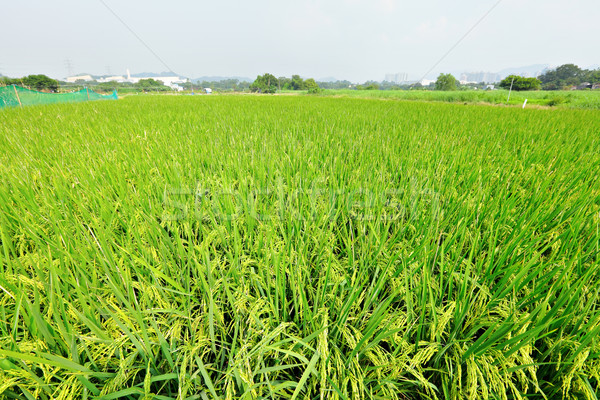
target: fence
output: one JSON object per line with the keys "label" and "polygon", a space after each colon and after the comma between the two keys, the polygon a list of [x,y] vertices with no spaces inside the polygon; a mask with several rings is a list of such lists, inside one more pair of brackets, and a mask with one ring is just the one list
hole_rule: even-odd
{"label": "fence", "polygon": [[0,87],[0,109],[8,107],[20,107],[32,105],[52,104],[63,103],[79,102],[95,100],[101,100],[118,99],[116,89],[111,95],[101,95],[87,88],[77,91],[69,93],[45,93],[31,90],[14,85],[9,86]]}

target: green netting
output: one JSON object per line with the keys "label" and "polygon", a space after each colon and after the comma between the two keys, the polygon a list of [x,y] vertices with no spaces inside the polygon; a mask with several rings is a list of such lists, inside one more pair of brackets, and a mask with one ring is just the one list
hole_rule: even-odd
{"label": "green netting", "polygon": [[80,102],[94,100],[119,99],[115,90],[111,95],[101,95],[89,89],[83,89],[75,92],[67,93],[45,93],[35,91],[12,85],[12,86],[0,87],[0,109],[7,107],[13,107],[35,105],[63,103]]}

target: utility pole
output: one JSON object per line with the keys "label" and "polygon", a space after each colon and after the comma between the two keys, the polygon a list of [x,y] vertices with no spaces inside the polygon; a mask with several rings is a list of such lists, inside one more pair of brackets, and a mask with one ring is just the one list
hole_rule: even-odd
{"label": "utility pole", "polygon": [[12,85],[15,93],[15,95],[18,101],[20,107],[23,108],[22,103],[18,94],[18,92],[16,88],[16,85],[12,84],[14,85]]}
{"label": "utility pole", "polygon": [[508,103],[509,102],[512,89],[514,81],[514,75],[511,82],[511,84],[507,100],[507,105]]}
{"label": "utility pole", "polygon": [[65,63],[65,67],[67,70],[68,76],[73,76],[74,74],[74,70],[73,65],[70,59],[66,58],[64,62]]}

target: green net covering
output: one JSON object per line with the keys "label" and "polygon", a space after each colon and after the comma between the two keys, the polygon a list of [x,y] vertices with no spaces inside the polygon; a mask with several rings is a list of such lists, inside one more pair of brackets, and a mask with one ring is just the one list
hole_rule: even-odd
{"label": "green net covering", "polygon": [[63,103],[80,102],[94,100],[118,99],[116,91],[109,95],[102,95],[97,93],[92,90],[86,88],[75,92],[67,93],[45,93],[26,89],[15,85],[0,87],[0,109],[7,107],[13,107],[35,105]]}

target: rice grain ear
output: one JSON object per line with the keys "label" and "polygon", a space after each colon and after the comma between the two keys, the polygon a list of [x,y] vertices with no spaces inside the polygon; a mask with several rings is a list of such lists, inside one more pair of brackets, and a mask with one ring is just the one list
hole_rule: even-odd
{"label": "rice grain ear", "polygon": [[[0,396],[49,399],[154,397],[161,398],[392,398],[593,398],[600,369],[600,332],[598,255],[600,196],[597,110],[541,110],[344,98],[280,96],[155,97],[133,96],[114,102],[2,111],[0,117],[0,298]],[[368,96],[436,96],[469,102],[480,93],[451,94],[377,91]]]}

